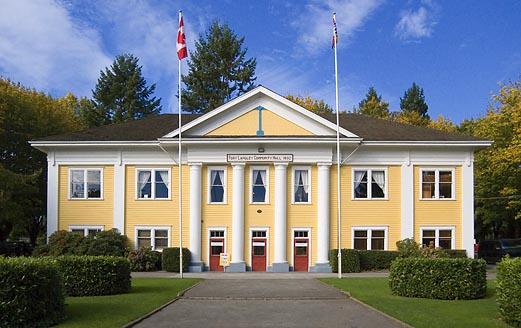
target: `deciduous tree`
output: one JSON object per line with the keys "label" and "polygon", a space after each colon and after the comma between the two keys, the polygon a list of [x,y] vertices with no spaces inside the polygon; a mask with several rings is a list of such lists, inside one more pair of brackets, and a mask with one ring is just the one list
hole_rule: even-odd
{"label": "deciduous tree", "polygon": [[368,91],[365,98],[359,103],[358,108],[354,108],[354,113],[356,113],[376,118],[385,119],[390,119],[389,103],[382,101],[381,95],[378,95],[374,87],[372,85]]}
{"label": "deciduous tree", "polygon": [[308,95],[304,97],[299,95],[295,96],[288,94],[285,98],[301,106],[318,115],[323,114],[333,113],[333,109],[327,104],[326,104],[324,100],[317,100]]}

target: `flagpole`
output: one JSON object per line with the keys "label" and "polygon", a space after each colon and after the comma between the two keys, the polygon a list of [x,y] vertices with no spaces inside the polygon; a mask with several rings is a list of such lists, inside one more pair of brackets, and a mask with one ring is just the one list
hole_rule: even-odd
{"label": "flagpole", "polygon": [[[183,278],[183,271],[182,236],[182,157],[182,153],[181,148],[182,144],[181,129],[182,121],[181,114],[182,110],[181,103],[181,59],[178,59],[178,96],[178,125],[179,129],[178,150],[178,171],[179,175],[178,179],[179,183],[179,199],[178,203],[179,209],[179,239],[180,243],[179,250],[179,261],[180,265],[179,270],[180,274],[180,278]],[[182,16],[182,12],[180,9],[179,14],[179,24],[181,27]]]}
{"label": "flagpole", "polygon": [[333,13],[334,32],[333,37],[333,41],[335,65],[335,94],[336,116],[336,137],[337,159],[337,215],[338,237],[338,278],[341,279],[342,277],[341,238],[341,193],[340,174],[341,172],[340,167],[341,163],[340,154],[340,145],[339,122],[339,103],[338,80],[338,71],[337,52],[337,48],[338,38],[336,24],[336,13]]}

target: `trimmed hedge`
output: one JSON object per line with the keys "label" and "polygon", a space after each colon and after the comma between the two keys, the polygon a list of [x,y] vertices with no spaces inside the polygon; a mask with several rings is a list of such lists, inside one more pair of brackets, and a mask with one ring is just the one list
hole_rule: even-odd
{"label": "trimmed hedge", "polygon": [[499,308],[500,313],[504,320],[511,325],[521,327],[521,258],[512,259],[508,257],[504,257],[497,265],[497,294],[496,298]]}
{"label": "trimmed hedge", "polygon": [[62,272],[66,294],[69,296],[93,296],[119,294],[129,292],[131,287],[130,264],[128,259],[119,257],[103,256],[64,256],[54,258],[49,260],[56,262],[60,271]]}
{"label": "trimmed hedge", "polygon": [[468,258],[466,250],[460,250],[444,249],[444,250],[450,258]]}
{"label": "trimmed hedge", "polygon": [[0,326],[5,327],[47,327],[60,321],[64,316],[65,297],[62,277],[56,266],[50,262],[40,259],[20,257],[16,258],[6,258],[0,257]]}
{"label": "trimmed hedge", "polygon": [[[361,271],[360,266],[360,258],[357,250],[351,249],[341,249],[341,255],[342,273],[355,273]],[[333,272],[338,273],[338,249],[331,249],[329,255],[329,259],[331,267]]]}
{"label": "trimmed hedge", "polygon": [[396,251],[374,250],[359,250],[358,252],[360,260],[360,267],[361,271],[387,270],[390,270],[391,262],[398,257],[399,257],[399,253]]}
{"label": "trimmed hedge", "polygon": [[464,299],[474,299],[483,298],[486,294],[486,263],[482,260],[455,258],[398,258],[392,262],[390,271],[389,282],[392,294],[400,296],[411,297],[449,300]]}
{"label": "trimmed hedge", "polygon": [[[180,264],[179,259],[179,247],[172,247],[170,248],[164,248],[162,251],[162,270],[169,272],[179,272],[179,268]],[[182,248],[183,264],[183,272],[187,272],[190,262],[190,251],[186,248]]]}
{"label": "trimmed hedge", "polygon": [[131,251],[128,256],[130,264],[131,271],[136,272],[156,271],[161,270],[161,265],[162,255],[160,252],[151,250],[151,247],[142,247],[137,250]]}

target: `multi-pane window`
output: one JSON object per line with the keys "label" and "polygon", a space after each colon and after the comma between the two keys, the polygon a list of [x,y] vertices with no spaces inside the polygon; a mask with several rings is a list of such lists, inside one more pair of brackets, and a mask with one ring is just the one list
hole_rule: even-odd
{"label": "multi-pane window", "polygon": [[310,203],[310,169],[300,169],[296,168],[293,172],[293,203]]}
{"label": "multi-pane window", "polygon": [[386,237],[387,233],[387,229],[382,227],[366,228],[357,228],[359,227],[353,229],[353,248],[359,250],[387,250],[387,241]]}
{"label": "multi-pane window", "polygon": [[255,238],[266,238],[267,234],[265,230],[254,230],[256,231],[252,231],[252,237]]}
{"label": "multi-pane window", "polygon": [[226,182],[225,169],[218,169],[209,169],[209,176],[210,182],[209,184],[210,188],[209,193],[209,197],[210,203],[226,203]]}
{"label": "multi-pane window", "polygon": [[70,189],[69,196],[70,199],[102,199],[102,168],[89,168],[87,169],[70,169],[69,174],[69,191]]}
{"label": "multi-pane window", "polygon": [[252,172],[251,179],[252,183],[251,184],[252,187],[251,200],[252,203],[268,203],[268,180],[267,169],[260,169],[254,168],[250,171]]}
{"label": "multi-pane window", "polygon": [[387,176],[386,174],[386,170],[376,169],[357,169],[353,171],[353,194],[355,199],[386,199],[386,180]]}
{"label": "multi-pane window", "polygon": [[423,247],[440,247],[446,249],[453,249],[455,245],[454,236],[454,227],[425,227],[421,229],[421,243]]}
{"label": "multi-pane window", "polygon": [[137,199],[170,199],[170,169],[137,169]]}
{"label": "multi-pane window", "polygon": [[421,199],[454,199],[454,170],[450,169],[421,169]]}
{"label": "multi-pane window", "polygon": [[157,251],[161,250],[169,246],[170,242],[170,229],[166,227],[137,227],[136,230],[136,248],[149,247]]}
{"label": "multi-pane window", "polygon": [[103,226],[97,226],[99,225],[93,226],[79,226],[73,225],[75,226],[69,226],[69,231],[75,233],[79,234],[86,237],[89,236],[96,236],[97,232],[103,231]]}

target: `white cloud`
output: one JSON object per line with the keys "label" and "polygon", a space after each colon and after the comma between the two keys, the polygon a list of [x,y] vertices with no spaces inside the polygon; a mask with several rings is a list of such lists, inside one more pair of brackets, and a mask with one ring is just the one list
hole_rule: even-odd
{"label": "white cloud", "polygon": [[104,52],[101,46],[100,38],[97,31],[77,23],[63,6],[51,0],[12,0],[2,2],[2,9],[0,13],[0,74],[14,81],[21,81],[25,86],[52,93],[58,91],[69,90],[79,95],[89,95],[99,74],[99,70],[110,63],[111,59]]}
{"label": "white cloud", "polygon": [[395,36],[396,36],[403,41],[416,41],[422,38],[430,37],[434,31],[434,27],[437,23],[436,18],[438,9],[432,1],[423,1],[424,6],[422,6],[415,11],[413,10],[406,10],[401,12],[400,20],[396,25],[394,31]]}

